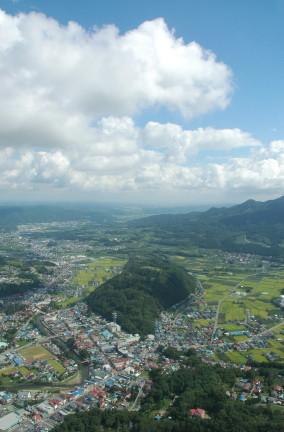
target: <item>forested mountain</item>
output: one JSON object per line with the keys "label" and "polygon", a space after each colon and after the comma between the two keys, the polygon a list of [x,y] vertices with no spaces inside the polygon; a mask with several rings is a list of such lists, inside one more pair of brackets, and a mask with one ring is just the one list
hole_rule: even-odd
{"label": "forested mountain", "polygon": [[242,204],[227,208],[212,208],[205,212],[194,212],[185,214],[153,216],[130,222],[131,226],[141,228],[152,230],[163,239],[175,237],[177,241],[182,241],[187,240],[198,246],[208,248],[217,248],[241,252],[255,253],[268,256],[280,256],[284,257],[284,196],[275,200],[271,200],[266,202],[259,202],[252,200],[248,200]]}
{"label": "forested mountain", "polygon": [[195,288],[195,281],[193,277],[187,274],[185,270],[171,263],[165,258],[152,256],[150,257],[136,257],[129,260],[122,273],[116,276],[99,287],[89,297],[87,301],[90,308],[95,312],[103,316],[108,320],[112,320],[112,314],[115,310],[118,315],[118,322],[127,332],[134,333],[146,334],[154,332],[154,323],[160,312],[163,308],[167,308],[185,299]]}

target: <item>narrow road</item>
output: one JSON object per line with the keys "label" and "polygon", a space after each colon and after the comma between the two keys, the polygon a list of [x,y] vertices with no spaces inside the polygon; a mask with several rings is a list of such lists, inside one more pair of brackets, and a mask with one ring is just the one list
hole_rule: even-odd
{"label": "narrow road", "polygon": [[228,296],[225,297],[219,300],[217,308],[216,313],[214,324],[214,325],[211,338],[211,342],[213,342],[218,325],[219,316],[220,312],[221,306],[223,302]]}
{"label": "narrow road", "polygon": [[263,336],[264,336],[270,333],[276,329],[282,326],[284,326],[284,321],[281,321],[281,322],[277,324],[270,328],[266,329],[259,333],[252,336],[245,341],[248,342],[249,342],[256,338]]}
{"label": "narrow road", "polygon": [[70,383],[70,384],[66,383],[66,384],[58,382],[54,382],[56,383],[24,383],[10,384],[0,385],[0,391],[10,391],[14,392],[18,390],[35,390],[39,389],[41,390],[48,389],[52,389],[55,391],[65,389],[74,389],[75,385],[75,384]]}
{"label": "narrow road", "polygon": [[216,312],[215,320],[211,338],[211,342],[213,342],[215,336],[216,330],[217,332],[219,316],[222,304],[222,303],[232,295],[234,291],[235,290],[249,278],[253,276],[257,275],[260,273],[255,273],[250,275],[249,275],[236,284],[235,286],[231,288],[228,294],[221,299],[219,300]]}
{"label": "narrow road", "polygon": [[139,410],[139,406],[138,403],[141,397],[142,397],[144,384],[145,384],[144,381],[142,381],[137,395],[135,400],[132,405],[129,409],[129,411],[137,411]]}

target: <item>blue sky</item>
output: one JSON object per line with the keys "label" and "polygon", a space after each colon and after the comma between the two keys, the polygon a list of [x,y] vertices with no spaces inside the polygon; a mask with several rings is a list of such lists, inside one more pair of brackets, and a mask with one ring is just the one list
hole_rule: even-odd
{"label": "blue sky", "polygon": [[[93,172],[86,161],[84,167],[77,167],[78,153],[70,139],[69,147],[51,145],[47,138],[39,144],[37,131],[24,127],[21,137],[28,135],[30,142],[20,145],[19,125],[8,131],[0,128],[0,143],[2,148],[11,142],[11,150],[6,150],[10,170],[16,166],[14,184],[4,178],[0,196],[7,199],[7,190],[16,196],[19,192],[19,183],[26,184],[24,193],[27,197],[39,197],[45,190],[47,195],[63,193],[67,196],[81,194],[87,199],[93,190],[98,198],[106,195],[113,199],[122,194],[126,200],[146,200],[150,190],[154,201],[160,196],[163,203],[170,195],[173,202],[228,200],[238,200],[253,197],[264,199],[281,194],[284,184],[284,51],[284,0],[258,1],[198,0],[154,1],[107,0],[103,2],[84,0],[79,2],[60,0],[0,0],[0,9],[6,12],[7,29],[15,25],[7,19],[22,11],[27,18],[32,11],[45,14],[65,27],[72,19],[90,33],[96,33],[95,26],[99,28],[112,23],[121,31],[116,39],[118,49],[125,33],[134,30],[139,35],[142,23],[152,20],[151,35],[161,24],[155,19],[162,17],[167,26],[162,32],[174,30],[173,42],[182,37],[184,48],[194,40],[204,53],[207,49],[214,53],[213,69],[207,72],[215,76],[208,82],[206,71],[208,64],[203,64],[204,75],[197,84],[198,88],[221,87],[221,103],[217,99],[199,112],[198,105],[207,104],[201,97],[198,103],[185,107],[186,101],[169,101],[170,94],[161,99],[145,103],[145,95],[140,99],[123,99],[124,108],[111,110],[109,106],[116,106],[119,100],[101,100],[99,109],[93,107],[90,114],[87,92],[81,107],[75,113],[73,108],[69,120],[84,115],[83,122],[92,121],[95,128],[93,138],[107,146],[106,134],[111,130],[113,141],[105,153],[93,148],[88,157],[99,168]],[[55,83],[52,70],[38,69],[38,60],[33,57],[34,65],[29,69],[29,74],[51,74],[36,86],[31,86],[30,92],[58,89],[58,76]],[[25,18],[25,28],[20,30],[29,44],[35,33],[28,31],[28,26],[38,29],[46,24],[37,16],[36,20]],[[181,75],[172,66],[173,76],[168,70],[159,80],[178,80]],[[191,74],[190,66],[182,75],[179,92],[189,90],[186,73]],[[225,64],[223,88],[216,75],[219,63]],[[44,120],[47,134],[58,137],[46,119],[39,118],[38,123]],[[9,94],[9,99],[21,97],[20,77],[17,81],[18,93]],[[117,160],[125,158],[121,167],[108,159],[109,155]],[[16,68],[27,71],[30,66],[22,61]],[[62,98],[57,99],[52,110],[62,108]],[[63,33],[53,29],[55,39],[59,43]],[[108,99],[110,95],[96,91],[94,96]],[[19,48],[13,45],[14,55],[19,57]],[[32,180],[25,170],[37,173]],[[15,64],[11,54],[7,68]],[[61,113],[57,113],[64,123],[69,121]],[[175,193],[169,193],[171,181],[174,185]],[[189,99],[195,91],[195,87],[190,87]],[[125,179],[121,174],[124,170],[130,173]],[[30,168],[21,168],[27,165],[27,160],[32,161]],[[70,32],[70,45],[76,44]],[[94,189],[86,177],[93,178]],[[125,142],[133,149],[127,153]],[[168,128],[160,127],[167,123],[174,125]],[[120,190],[110,185],[120,183]],[[117,118],[109,121],[101,119],[111,117]],[[43,51],[47,41],[41,41]],[[53,175],[57,180],[48,182]],[[30,54],[27,50],[24,55],[28,58]],[[164,179],[159,185],[158,177]],[[18,124],[24,125],[23,118]],[[128,120],[118,120],[126,116]],[[163,168],[158,173],[158,165]],[[156,169],[156,179],[152,174]]]}
{"label": "blue sky", "polygon": [[[0,7],[11,13],[36,10],[57,18],[62,24],[74,19],[86,28],[114,23],[123,32],[136,27],[143,21],[160,17],[164,17],[169,26],[175,28],[176,34],[186,41],[195,40],[203,46],[214,51],[219,58],[231,67],[234,73],[235,92],[230,107],[224,112],[219,112],[203,116],[189,123],[191,128],[210,125],[216,127],[237,127],[249,131],[264,141],[280,139],[284,136],[284,28],[284,0],[261,1],[257,0],[240,0],[236,1],[220,0],[179,0],[173,1],[165,0],[145,1],[121,0],[107,0],[100,2],[89,0],[76,1],[56,0],[35,0],[31,1],[19,0],[0,0]],[[177,116],[153,112],[153,117],[158,120],[171,120]],[[182,119],[178,118],[180,123],[187,125]]]}

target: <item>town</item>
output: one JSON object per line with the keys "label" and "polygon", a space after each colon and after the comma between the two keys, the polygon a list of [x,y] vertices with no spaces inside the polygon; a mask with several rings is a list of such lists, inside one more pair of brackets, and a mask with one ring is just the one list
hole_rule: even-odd
{"label": "town", "polygon": [[[85,296],[106,280],[120,273],[126,260],[125,249],[129,248],[129,240],[125,240],[126,234],[112,233],[111,245],[86,239],[58,241],[43,237],[45,233],[82,228],[76,223],[32,225],[20,227],[14,232],[2,233],[0,241],[4,262],[1,272],[2,279],[6,284],[25,283],[31,272],[40,285],[36,290],[32,289],[12,297],[13,301],[1,300],[0,321],[1,336],[0,349],[0,431],[50,431],[69,414],[93,408],[139,410],[141,401],[151,390],[150,372],[156,369],[166,374],[176,371],[181,367],[181,354],[193,349],[205,364],[237,369],[243,374],[227,394],[227,398],[238,399],[244,403],[248,400],[257,399],[262,404],[284,406],[284,377],[280,378],[269,388],[261,377],[253,380],[246,379],[246,372],[254,368],[253,362],[259,361],[284,362],[284,321],[282,305],[281,265],[246,254],[235,254],[219,252],[213,255],[209,253],[186,260],[182,256],[173,255],[173,259],[181,262],[196,277],[196,290],[184,302],[162,312],[155,324],[155,332],[144,337],[126,333],[118,323],[119,317],[114,309],[111,322],[91,312],[84,301]],[[267,299],[267,283],[273,286],[275,297]],[[256,302],[264,301],[265,306],[257,309],[258,303],[253,304],[254,289],[258,294]],[[172,350],[175,355],[169,355],[168,349]]]}

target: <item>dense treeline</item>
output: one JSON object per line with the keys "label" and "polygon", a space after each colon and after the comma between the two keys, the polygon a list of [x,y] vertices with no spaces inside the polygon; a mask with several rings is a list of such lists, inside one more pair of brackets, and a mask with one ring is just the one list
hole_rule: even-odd
{"label": "dense treeline", "polygon": [[[200,364],[194,356],[188,360],[190,368],[185,367],[170,375],[166,375],[158,371],[152,373],[153,386],[149,395],[145,398],[140,413],[132,413],[125,411],[101,411],[96,409],[86,413],[79,413],[65,418],[64,423],[56,428],[54,432],[165,432],[284,432],[284,413],[280,410],[273,411],[266,406],[232,400],[225,393],[232,388],[240,371],[233,369],[223,369],[219,367],[212,367]],[[199,407],[206,410],[207,418],[203,419],[190,416],[190,409]],[[167,412],[158,421],[155,416],[160,410],[164,412],[166,406]]]}
{"label": "dense treeline", "polygon": [[150,258],[131,258],[121,274],[116,276],[102,285],[92,294],[88,297],[88,304],[92,310],[110,320],[112,319],[112,314],[115,310],[118,315],[118,323],[127,331],[131,333],[139,333],[143,335],[154,332],[154,323],[160,312],[163,308],[167,308],[179,302],[187,297],[195,289],[195,281],[185,270],[171,263],[165,258],[153,256]]}
{"label": "dense treeline", "polygon": [[211,420],[192,419],[174,420],[166,419],[159,422],[144,415],[140,415],[136,413],[129,413],[125,411],[105,411],[93,410],[87,414],[83,413],[78,414],[72,417],[67,417],[62,425],[56,428],[54,432],[283,432],[283,415],[276,413],[274,416],[271,411],[267,409],[259,410],[239,405],[237,409],[236,404],[232,403],[227,405],[226,409],[218,418]]}

